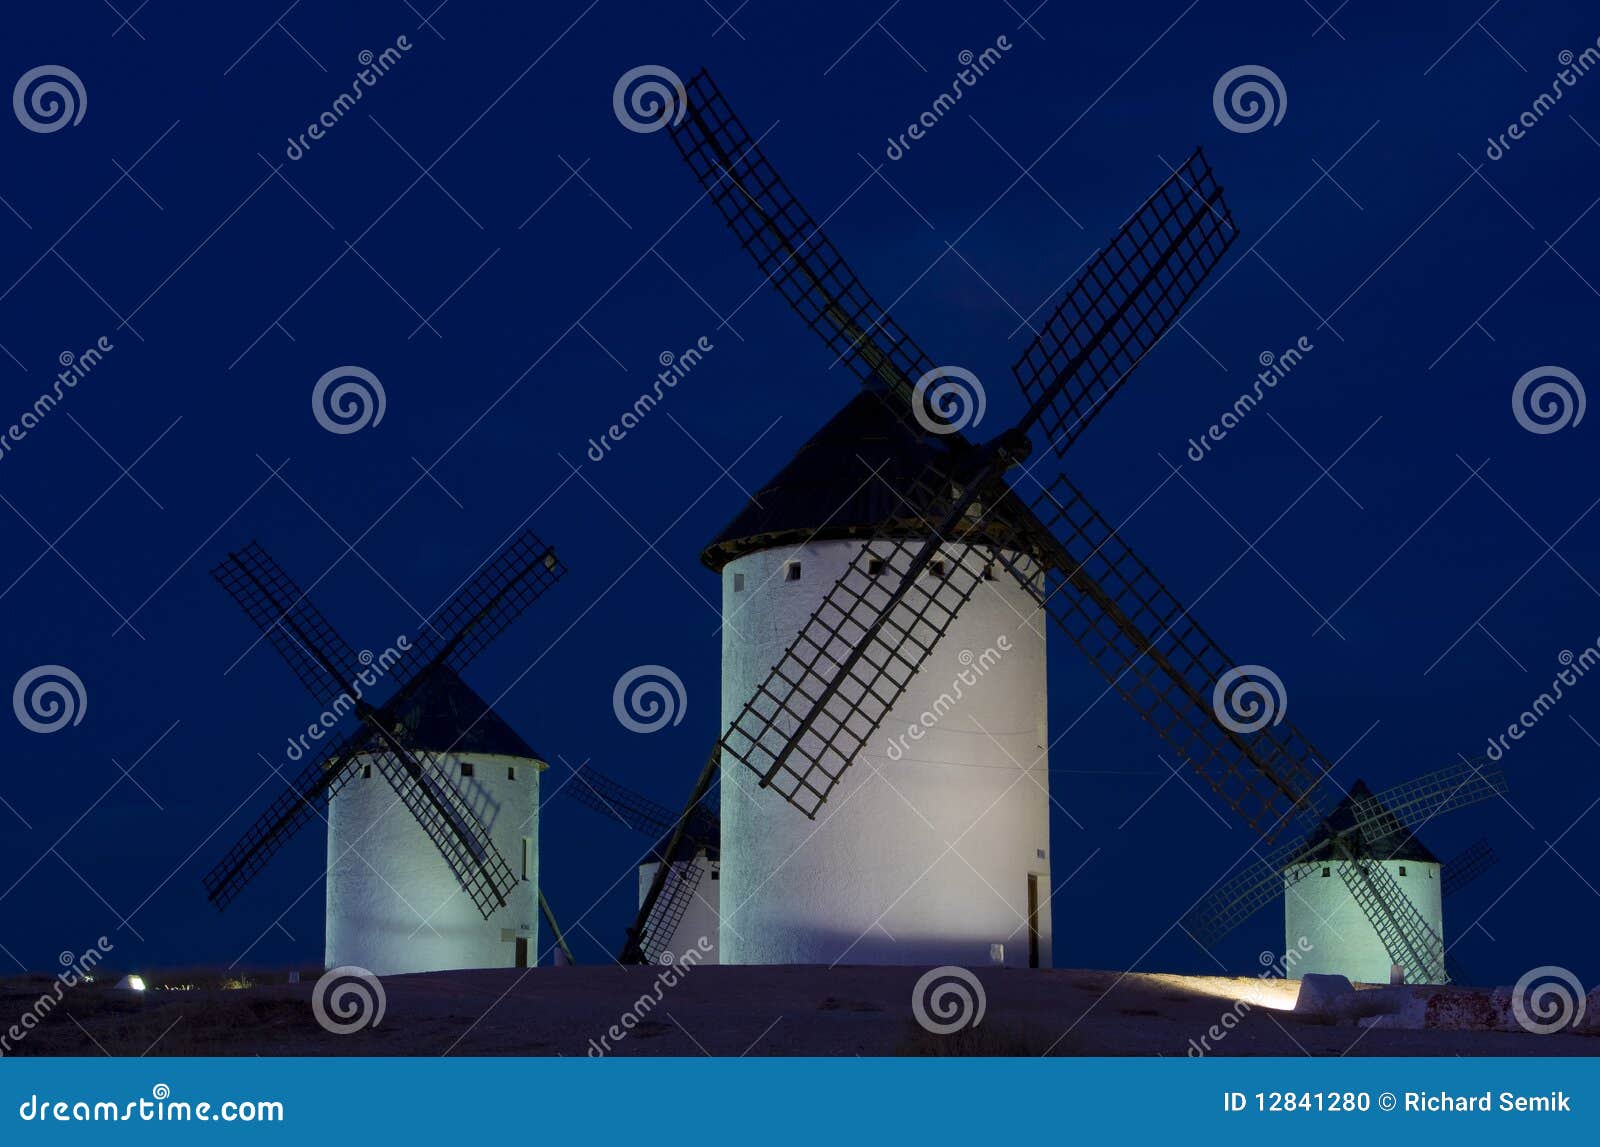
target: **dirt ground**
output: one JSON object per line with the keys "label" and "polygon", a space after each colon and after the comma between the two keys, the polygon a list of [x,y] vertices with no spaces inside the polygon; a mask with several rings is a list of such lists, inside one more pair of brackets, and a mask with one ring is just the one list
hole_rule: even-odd
{"label": "dirt ground", "polygon": [[[1413,1055],[1600,1055],[1600,1037],[1570,1033],[1538,1037],[1518,1032],[1407,1031],[1312,1023],[1291,1014],[1297,982],[1074,970],[979,970],[987,1007],[980,1026],[942,1037],[925,1031],[912,1019],[912,991],[923,969],[880,967],[705,967],[680,972],[677,984],[664,986],[660,968],[576,967],[450,972],[384,978],[385,1010],[379,1025],[342,1036],[323,1030],[312,1013],[313,972],[298,984],[260,982],[246,988],[116,992],[99,983],[70,989],[37,1027],[4,1051],[13,1055],[329,1055],[580,1056],[597,1054],[674,1056],[1025,1055],[1114,1056]],[[0,1032],[30,1009],[54,981],[39,977],[0,981]]]}

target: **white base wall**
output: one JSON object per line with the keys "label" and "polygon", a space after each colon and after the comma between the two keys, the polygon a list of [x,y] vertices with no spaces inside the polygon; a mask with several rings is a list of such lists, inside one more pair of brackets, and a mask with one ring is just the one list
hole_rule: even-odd
{"label": "white base wall", "polygon": [[[1387,984],[1394,961],[1338,873],[1339,863],[1295,866],[1306,874],[1286,890],[1286,951],[1309,948],[1293,965],[1294,977],[1310,973],[1342,974],[1352,981]],[[1443,936],[1440,866],[1434,863],[1390,860],[1380,864],[1438,935]]]}
{"label": "white base wall", "polygon": [[[981,584],[894,709],[811,821],[773,790],[761,790],[754,772],[725,755],[721,777],[721,961],[750,964],[990,964],[992,944],[1003,945],[1006,966],[1030,965],[1030,876],[1036,892],[1037,961],[1052,966],[1046,694],[1045,617],[1006,571],[997,568],[994,579]],[[723,725],[731,722],[861,548],[860,541],[829,541],[744,555],[723,568]],[[801,578],[788,581],[783,567],[792,560],[801,562]]]}
{"label": "white base wall", "polygon": [[[704,955],[697,962],[704,964],[720,963],[718,951],[720,923],[719,909],[720,889],[720,862],[709,861],[702,852],[692,861],[679,861],[679,867],[692,863],[700,872],[693,899],[670,937],[653,943],[663,961],[667,951],[679,956],[696,947]],[[639,902],[642,906],[659,864],[650,861],[639,867]]]}
{"label": "white base wall", "polygon": [[466,753],[475,776],[461,776],[461,756],[441,754],[447,773],[487,828],[514,873],[527,877],[517,884],[508,904],[485,920],[433,842],[374,764],[370,777],[363,777],[364,761],[356,760],[354,774],[329,805],[329,817],[325,962],[328,967],[354,965],[381,975],[441,970],[516,966],[519,937],[526,941],[527,962],[532,965],[538,957],[538,839],[539,773],[547,766],[531,759]]}

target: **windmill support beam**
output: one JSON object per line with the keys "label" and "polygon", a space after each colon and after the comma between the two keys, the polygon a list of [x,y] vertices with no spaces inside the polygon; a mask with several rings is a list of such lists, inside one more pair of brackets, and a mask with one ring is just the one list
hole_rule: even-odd
{"label": "windmill support beam", "polygon": [[544,892],[540,889],[537,895],[538,905],[541,913],[551,930],[556,948],[563,954],[570,965],[575,965],[576,961],[568,945],[563,932],[550,907]]}

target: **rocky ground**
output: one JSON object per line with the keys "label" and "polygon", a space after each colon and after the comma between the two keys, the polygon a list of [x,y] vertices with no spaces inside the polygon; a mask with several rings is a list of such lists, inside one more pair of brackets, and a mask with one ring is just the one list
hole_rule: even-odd
{"label": "rocky ground", "polygon": [[[1075,970],[1036,971],[985,969],[978,972],[986,1003],[982,1024],[951,1035],[931,1035],[913,1019],[912,993],[923,969],[876,967],[706,967],[683,970],[669,986],[658,968],[572,967],[439,973],[384,978],[385,1009],[380,1024],[345,1035],[325,1031],[312,1012],[313,972],[297,985],[259,977],[248,987],[221,988],[194,975],[189,989],[127,993],[99,983],[68,989],[36,1027],[2,1051],[14,1055],[333,1055],[580,1056],[592,1054],[695,1056],[985,1055],[1158,1056],[1364,1055],[1592,1055],[1600,1053],[1600,1038],[1574,1032],[1537,1037],[1520,1031],[1396,1030],[1314,1021],[1292,1014],[1298,982]],[[23,977],[0,981],[0,1031],[31,1010],[55,980]]]}

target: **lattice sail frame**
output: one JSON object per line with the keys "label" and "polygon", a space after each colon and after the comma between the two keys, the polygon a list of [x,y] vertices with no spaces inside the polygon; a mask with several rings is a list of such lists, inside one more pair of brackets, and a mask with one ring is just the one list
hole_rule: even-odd
{"label": "lattice sail frame", "polygon": [[1235,664],[1066,476],[1059,476],[1031,507],[1043,527],[1060,546],[1039,603],[1108,682],[1249,826],[1271,842],[1292,822],[1322,816],[1319,787],[1332,765],[1293,724],[1285,720],[1248,733],[1228,727],[1214,708],[1211,700],[1216,682]]}
{"label": "lattice sail frame", "polygon": [[1449,983],[1450,979],[1446,966],[1443,940],[1430,926],[1413,903],[1383,866],[1363,859],[1352,859],[1340,863],[1338,872],[1371,924],[1392,960],[1403,967],[1408,983],[1431,984]]}
{"label": "lattice sail frame", "polygon": [[1093,259],[1012,369],[1031,408],[1039,409],[1038,423],[1057,455],[1062,457],[1099,411],[1176,322],[1180,312],[1240,234],[1211,169],[1198,147],[1158,188]]}
{"label": "lattice sail frame", "polygon": [[363,728],[309,763],[203,879],[209,899],[224,909],[292,836],[317,815],[348,778],[350,764],[359,757],[374,764],[434,843],[454,875],[486,919],[506,901],[519,880],[435,753],[407,744],[394,715],[435,663],[462,669],[567,571],[551,549],[529,530],[522,531],[429,620],[422,636],[395,673],[399,685],[385,706],[377,710],[360,699],[358,657],[294,580],[254,541],[212,570],[214,577],[263,632],[311,695],[329,706],[343,697],[362,720]]}
{"label": "lattice sail frame", "polygon": [[884,397],[886,406],[916,437],[928,439],[930,426],[946,422],[930,405],[923,405],[926,424],[912,416],[914,383],[937,365],[873,296],[770,163],[704,69],[687,83],[686,116],[668,131],[683,158],[739,242],[766,278],[837,358]]}
{"label": "lattice sail frame", "polygon": [[426,666],[439,659],[459,673],[480,654],[568,572],[554,550],[528,529],[519,531],[493,559],[481,566],[460,590],[425,623],[402,671],[411,666]]}
{"label": "lattice sail frame", "polygon": [[670,810],[595,769],[586,765],[574,771],[574,775],[561,790],[580,803],[629,828],[652,838],[657,838],[671,831],[675,818]]}
{"label": "lattice sail frame", "polygon": [[1478,879],[1498,863],[1499,857],[1487,839],[1478,838],[1444,863],[1441,881],[1441,896],[1446,897],[1453,896]]}
{"label": "lattice sail frame", "polygon": [[252,541],[212,570],[211,574],[267,638],[303,686],[321,703],[330,704],[345,692],[361,669],[358,656],[294,581],[256,541]]}
{"label": "lattice sail frame", "polygon": [[645,917],[638,943],[646,961],[653,964],[668,962],[676,955],[667,946],[696,898],[705,871],[694,858],[668,863],[668,874],[658,897]]}
{"label": "lattice sail frame", "polygon": [[208,898],[221,910],[225,909],[295,834],[313,819],[324,816],[323,810],[335,779],[359,750],[358,746],[368,733],[362,728],[339,743],[327,747],[308,763],[202,879]]}
{"label": "lattice sail frame", "polygon": [[807,816],[814,816],[953,623],[960,610],[997,569],[1001,550],[991,542],[968,542],[958,533],[948,540],[942,526],[960,500],[943,470],[929,467],[901,496],[906,511],[883,523],[862,545],[832,588],[732,722],[721,740],[723,753],[747,767]]}
{"label": "lattice sail frame", "polygon": [[439,756],[418,748],[395,743],[372,750],[363,760],[372,760],[404,804],[438,848],[456,878],[486,920],[506,904],[520,880],[493,841],[489,831],[469,805]]}

